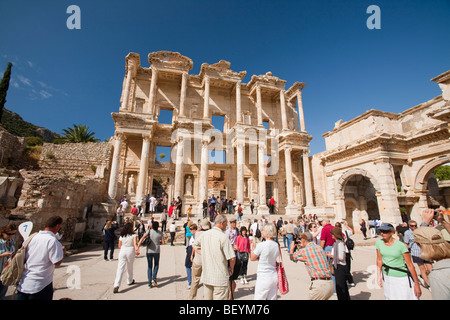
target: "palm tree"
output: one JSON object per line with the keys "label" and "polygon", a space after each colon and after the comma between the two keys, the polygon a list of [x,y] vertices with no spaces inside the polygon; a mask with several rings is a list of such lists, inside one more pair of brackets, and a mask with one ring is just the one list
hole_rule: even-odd
{"label": "palm tree", "polygon": [[63,129],[64,135],[64,140],[65,138],[67,142],[75,143],[86,142],[97,142],[100,140],[94,137],[95,132],[93,132],[89,131],[89,127],[85,125],[77,125],[73,124],[73,128],[71,128]]}

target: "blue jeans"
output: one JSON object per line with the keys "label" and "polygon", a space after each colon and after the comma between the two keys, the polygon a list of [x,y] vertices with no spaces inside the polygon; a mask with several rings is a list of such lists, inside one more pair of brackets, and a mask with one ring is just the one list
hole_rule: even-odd
{"label": "blue jeans", "polygon": [[[148,277],[148,285],[151,285],[152,280],[156,281],[157,274],[159,267],[160,253],[148,253],[146,254],[148,265],[148,269],[147,273]],[[153,264],[153,259],[154,261],[154,267]]]}
{"label": "blue jeans", "polygon": [[187,267],[186,266],[187,279],[189,287],[191,285],[192,277],[192,269]]}
{"label": "blue jeans", "polygon": [[[326,254],[328,252],[330,252],[331,253],[333,246],[325,246],[324,250]],[[336,292],[336,284],[335,277],[336,276],[332,275],[332,279],[334,284],[334,292]],[[331,267],[332,264],[332,259],[327,257],[328,262]]]}
{"label": "blue jeans", "polygon": [[290,252],[291,244],[292,243],[294,239],[294,235],[292,234],[287,234],[286,236],[287,240],[288,252]]}

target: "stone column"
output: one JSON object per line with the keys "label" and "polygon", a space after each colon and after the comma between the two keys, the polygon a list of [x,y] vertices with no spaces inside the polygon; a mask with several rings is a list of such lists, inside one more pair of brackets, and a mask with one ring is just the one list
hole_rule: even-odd
{"label": "stone column", "polygon": [[208,194],[208,173],[209,151],[209,141],[205,139],[206,140],[202,140],[201,161],[200,179],[199,184],[199,205],[202,206],[202,204],[205,199],[207,200]]}
{"label": "stone column", "polygon": [[259,170],[258,179],[259,199],[258,214],[269,214],[269,208],[267,207],[266,200],[266,185],[265,176],[266,170],[264,161],[266,149],[266,145],[262,143],[259,143],[258,148],[258,166]]}
{"label": "stone column", "polygon": [[256,96],[257,114],[257,124],[258,126],[262,126],[263,125],[262,114],[262,105],[261,90],[259,85],[257,85],[256,88]]}
{"label": "stone column", "polygon": [[108,193],[109,201],[114,200],[116,196],[117,190],[118,175],[119,173],[121,153],[122,149],[123,139],[124,138],[122,133],[116,133],[114,139],[114,150],[111,167],[110,180],[109,178]]}
{"label": "stone column", "polygon": [[285,161],[286,183],[286,189],[287,199],[286,214],[293,214],[297,213],[293,205],[294,199],[294,192],[293,179],[292,168],[291,153],[292,149],[293,148],[289,147],[284,150],[285,156]]}
{"label": "stone column", "polygon": [[138,183],[136,191],[136,202],[140,202],[139,201],[144,195],[145,190],[147,182],[148,172],[149,157],[150,143],[151,138],[150,135],[144,135],[143,137],[143,141],[141,155],[140,164],[140,168],[138,180]]}
{"label": "stone column", "polygon": [[281,90],[280,93],[281,114],[282,122],[282,128],[283,130],[287,130],[288,128],[287,116],[286,111],[285,90]]}
{"label": "stone column", "polygon": [[209,117],[209,106],[210,88],[210,77],[206,75],[205,74],[204,80],[205,84],[204,93],[204,108],[203,117],[204,119],[208,119]]}
{"label": "stone column", "polygon": [[242,118],[241,103],[241,81],[238,81],[236,84],[236,122],[242,122]]}
{"label": "stone column", "polygon": [[158,70],[154,68],[152,68],[152,75],[150,87],[149,97],[149,101],[147,107],[147,113],[153,115],[156,96],[156,89],[158,74]]}
{"label": "stone column", "polygon": [[299,123],[300,131],[305,132],[306,132],[305,125],[304,114],[302,100],[302,94],[300,90],[296,92],[298,93],[297,94],[298,109]]}
{"label": "stone column", "polygon": [[244,164],[245,154],[244,156],[245,146],[244,141],[241,140],[243,139],[238,139],[237,142],[236,146],[237,158],[237,186],[236,190],[237,194],[236,196],[237,202],[243,204],[244,200]]}
{"label": "stone column", "polygon": [[129,109],[128,106],[130,90],[132,78],[133,71],[131,65],[128,66],[127,77],[124,90],[122,104],[122,108],[123,110],[127,110]]}
{"label": "stone column", "polygon": [[303,153],[303,161],[304,181],[305,190],[306,202],[306,207],[312,207],[314,206],[313,199],[312,186],[311,179],[311,175],[309,159],[309,152],[305,150]]}
{"label": "stone column", "polygon": [[180,95],[180,99],[179,116],[184,117],[185,115],[185,104],[187,88],[188,74],[184,72],[182,73],[181,90]]}
{"label": "stone column", "polygon": [[175,179],[174,196],[175,200],[178,196],[183,197],[183,188],[184,182],[183,175],[184,177],[183,170],[183,159],[184,139],[181,135],[178,138],[175,163]]}
{"label": "stone column", "polygon": [[398,193],[396,185],[394,178],[395,177],[393,168],[389,161],[389,157],[383,158],[383,157],[376,160],[375,161],[376,176],[378,181],[380,197],[379,196],[378,200],[380,215],[380,219],[384,222],[394,224],[398,224],[402,222],[401,218],[401,214],[399,209],[398,198]]}
{"label": "stone column", "polygon": [[335,200],[336,205],[335,206],[335,212],[336,212],[335,216],[335,220],[338,221],[346,220],[346,214],[345,201],[345,197],[343,196],[337,196]]}

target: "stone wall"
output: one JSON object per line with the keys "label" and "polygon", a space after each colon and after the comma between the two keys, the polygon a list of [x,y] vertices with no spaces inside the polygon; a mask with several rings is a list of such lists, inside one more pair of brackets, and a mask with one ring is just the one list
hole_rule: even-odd
{"label": "stone wall", "polygon": [[107,177],[108,169],[110,164],[111,154],[111,145],[107,142],[100,143],[75,143],[59,144],[44,143],[42,150],[40,161],[40,167],[43,169],[47,169],[60,172],[67,176],[83,178],[98,178],[102,179]]}
{"label": "stone wall", "polygon": [[16,136],[11,134],[5,130],[0,126],[0,167],[9,167],[15,163],[22,155],[24,150],[25,150],[26,144],[25,138]]}
{"label": "stone wall", "polygon": [[87,219],[94,206],[107,201],[107,187],[111,150],[110,143],[74,143],[58,145],[47,143],[43,145],[38,170],[20,170],[20,175],[23,180],[23,184],[17,206],[5,217],[11,220],[16,220],[18,224],[23,221],[33,221],[35,231],[42,229],[47,219],[52,216],[57,215],[61,216],[64,220],[63,228],[65,241],[72,241],[78,235],[83,233],[87,223]]}

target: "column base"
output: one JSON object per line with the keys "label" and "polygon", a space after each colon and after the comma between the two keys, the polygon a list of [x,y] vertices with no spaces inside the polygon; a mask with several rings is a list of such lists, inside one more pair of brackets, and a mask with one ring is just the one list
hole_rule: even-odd
{"label": "column base", "polygon": [[285,207],[286,215],[294,215],[299,214],[299,211],[297,207],[293,205],[289,205]]}
{"label": "column base", "polygon": [[269,215],[269,208],[265,205],[260,205],[262,206],[258,206],[257,210],[257,214],[260,215]]}

